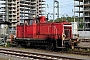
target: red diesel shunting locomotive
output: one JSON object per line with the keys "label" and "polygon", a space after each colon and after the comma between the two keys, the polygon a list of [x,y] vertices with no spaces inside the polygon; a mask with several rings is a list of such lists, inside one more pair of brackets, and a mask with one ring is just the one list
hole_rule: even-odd
{"label": "red diesel shunting locomotive", "polygon": [[[18,25],[17,26],[17,32],[16,36],[15,41],[17,44],[17,45],[24,46],[34,46],[32,47],[36,46],[41,47],[45,47],[49,49],[61,48],[66,47],[66,48],[69,47],[76,45],[77,43],[77,39],[73,39],[72,36],[72,26],[70,22],[63,21],[61,22],[48,22],[46,17],[44,16],[40,16],[40,17],[33,19],[26,19],[24,20],[24,24]],[[73,42],[73,45],[72,44]]]}

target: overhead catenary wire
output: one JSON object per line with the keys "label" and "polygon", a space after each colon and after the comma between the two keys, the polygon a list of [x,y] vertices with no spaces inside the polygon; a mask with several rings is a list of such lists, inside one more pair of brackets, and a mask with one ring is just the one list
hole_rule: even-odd
{"label": "overhead catenary wire", "polygon": [[65,0],[66,1],[65,2],[62,2],[63,1],[65,1],[64,0],[62,0],[61,2],[59,0],[60,3],[63,3],[70,2],[70,0],[66,0],[68,1]]}
{"label": "overhead catenary wire", "polygon": [[[71,5],[61,6],[58,8],[64,8],[62,7],[67,8],[70,6],[75,6],[73,4]],[[53,8],[53,6],[48,6],[51,8]]]}
{"label": "overhead catenary wire", "polygon": [[[66,3],[64,4],[60,3],[59,6],[63,6],[72,5],[74,6],[74,3]],[[50,4],[47,4],[47,7],[54,7]]]}
{"label": "overhead catenary wire", "polygon": [[[72,7],[69,9],[70,13],[71,13],[74,6],[74,2],[69,0],[60,1],[58,0],[59,2],[59,6],[60,10],[58,11],[62,11],[65,7],[66,9],[69,8],[70,5]],[[47,10],[50,15],[52,15],[52,13],[53,13],[51,9],[53,9],[53,6],[54,5],[48,4],[47,4],[46,8],[49,10]],[[65,12],[67,11],[63,12],[64,13],[68,14]],[[57,6],[54,7],[55,9],[56,7]],[[61,14],[62,14],[62,13],[61,12]],[[72,14],[73,16],[73,13]],[[59,16],[60,16],[60,15],[59,14]]]}
{"label": "overhead catenary wire", "polygon": [[[67,5],[74,6],[74,2],[68,3],[66,3],[71,1],[67,1],[65,2],[59,2],[59,6],[61,7],[65,6],[65,7],[69,6]],[[49,7],[46,8],[50,7],[54,7],[50,4],[45,4]]]}

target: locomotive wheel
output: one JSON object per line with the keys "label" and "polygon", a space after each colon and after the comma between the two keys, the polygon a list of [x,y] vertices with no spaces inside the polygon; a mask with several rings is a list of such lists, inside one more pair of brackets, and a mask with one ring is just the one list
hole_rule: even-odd
{"label": "locomotive wheel", "polygon": [[48,45],[47,43],[46,49],[49,50],[54,50],[55,48],[55,47],[53,43],[49,43]]}
{"label": "locomotive wheel", "polygon": [[22,47],[21,42],[17,42],[17,44],[16,44],[18,48],[21,48]]}
{"label": "locomotive wheel", "polygon": [[21,44],[18,44],[17,47],[20,48],[21,48]]}
{"label": "locomotive wheel", "polygon": [[26,46],[29,47],[30,47],[31,43],[30,45],[30,41],[29,44],[27,41]]}
{"label": "locomotive wheel", "polygon": [[68,42],[66,42],[65,45],[66,48],[70,48],[70,46]]}

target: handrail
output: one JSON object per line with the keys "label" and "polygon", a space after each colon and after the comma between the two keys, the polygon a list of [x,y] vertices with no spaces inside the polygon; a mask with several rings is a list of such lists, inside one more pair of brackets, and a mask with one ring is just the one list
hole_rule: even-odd
{"label": "handrail", "polygon": [[57,35],[57,30],[56,26],[49,26],[48,28],[48,32],[50,35],[50,27],[54,28],[54,35]]}

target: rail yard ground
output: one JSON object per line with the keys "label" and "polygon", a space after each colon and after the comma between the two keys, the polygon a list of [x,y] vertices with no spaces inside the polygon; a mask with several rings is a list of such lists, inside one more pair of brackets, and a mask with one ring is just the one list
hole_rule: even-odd
{"label": "rail yard ground", "polygon": [[[9,47],[11,48],[3,48],[6,49],[19,50],[25,51],[34,52],[43,53],[51,55],[58,55],[64,57],[77,58],[79,59],[90,60],[90,56],[87,56],[83,55],[85,56],[81,55],[71,54],[67,53],[63,53],[50,51],[39,49],[31,49],[19,48],[13,48]],[[0,56],[2,59],[2,55],[4,58],[14,60],[19,58],[11,57],[10,56],[8,57],[6,56],[4,57],[1,53]],[[1,48],[2,48],[4,47],[0,47]],[[23,59],[21,59],[21,60],[22,60]],[[19,59],[19,60],[20,60],[20,59]]]}
{"label": "rail yard ground", "polygon": [[[7,47],[9,48],[1,46],[0,47],[1,48],[9,49],[18,50],[26,51],[33,52],[44,53],[48,54],[57,55],[65,57],[75,58],[87,60],[90,60],[90,46],[90,42],[84,41],[80,42],[80,44],[78,46],[81,48],[78,54],[77,53],[78,50],[77,49],[71,50],[68,51],[71,53],[67,53],[67,51],[59,52],[61,51],[55,51],[57,52],[45,50],[41,49],[27,48],[23,48],[11,47]],[[6,55],[0,54],[0,58],[2,58],[0,60],[2,59],[5,60],[27,60],[25,59],[15,57],[13,57]],[[79,55],[80,51],[82,53],[83,52],[87,52],[89,55],[88,56],[86,55],[82,55],[84,54]],[[89,49],[89,50],[82,50],[82,48]],[[72,51],[74,53],[75,51],[75,54],[72,54]]]}
{"label": "rail yard ground", "polygon": [[0,53],[0,60],[26,60],[24,59],[23,59],[15,57],[12,56],[12,57],[9,55],[5,55]]}
{"label": "rail yard ground", "polygon": [[80,42],[79,46],[82,47],[90,47],[90,42]]}
{"label": "rail yard ground", "polygon": [[8,60],[10,59],[0,58],[0,60]]}

